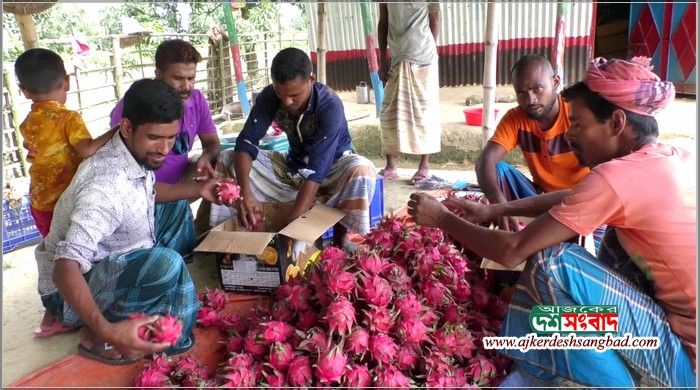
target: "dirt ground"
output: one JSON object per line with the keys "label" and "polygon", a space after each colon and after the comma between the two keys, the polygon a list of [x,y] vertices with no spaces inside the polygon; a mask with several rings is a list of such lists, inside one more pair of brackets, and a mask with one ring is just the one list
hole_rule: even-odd
{"label": "dirt ground", "polygon": [[[34,245],[3,254],[2,341],[2,383],[4,387],[34,372],[76,352],[78,342],[77,333],[62,334],[45,339],[35,339],[31,331],[40,321],[43,311],[37,292],[37,269],[33,253]],[[432,163],[433,174],[450,181],[465,180],[475,182],[476,178],[473,169],[473,156],[468,153],[481,140],[481,127],[466,126],[463,113],[465,99],[470,96],[481,96],[481,86],[471,86],[458,88],[442,88],[441,93],[441,121],[443,129],[443,144],[456,145],[455,150],[464,152],[464,158],[439,160]],[[673,142],[695,150],[697,107],[695,100],[679,99],[658,117],[661,127],[661,139]],[[416,160],[400,159],[400,179],[384,183],[385,213],[399,209],[405,204],[410,194],[416,190],[409,181],[417,166]],[[378,140],[378,121],[373,104],[357,105],[354,91],[339,93],[343,99],[353,135],[358,131],[374,132]],[[197,255],[194,262],[188,266],[198,289],[218,287],[218,278],[212,255]],[[379,169],[384,166],[383,156],[378,152],[365,154],[360,146],[356,145],[362,154],[368,155]],[[499,118],[515,103],[498,103]],[[497,96],[506,97],[513,92],[510,88],[502,87],[497,90]]]}

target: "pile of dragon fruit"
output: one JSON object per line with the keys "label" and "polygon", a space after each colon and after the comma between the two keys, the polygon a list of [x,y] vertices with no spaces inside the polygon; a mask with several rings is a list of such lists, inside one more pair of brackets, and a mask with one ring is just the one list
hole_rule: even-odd
{"label": "pile of dragon fruit", "polygon": [[[257,306],[247,316],[224,312],[227,297],[221,290],[208,290],[200,296],[202,306],[198,315],[198,326],[216,327],[227,336],[225,356],[211,379],[188,355],[176,362],[169,358],[169,374],[159,374],[160,382],[136,382],[140,388],[182,384],[183,377],[196,387],[355,387],[461,387],[472,388],[496,386],[509,370],[511,361],[483,347],[482,338],[497,335],[505,312],[505,303],[487,291],[482,272],[476,263],[458,250],[439,230],[412,225],[400,218],[388,216],[364,238],[364,244],[353,255],[333,247],[326,247],[316,261],[309,264],[303,276],[295,277],[276,291],[272,307]],[[143,372],[155,370],[164,363],[153,360]],[[185,364],[189,370],[198,370],[196,375],[178,366]]]}

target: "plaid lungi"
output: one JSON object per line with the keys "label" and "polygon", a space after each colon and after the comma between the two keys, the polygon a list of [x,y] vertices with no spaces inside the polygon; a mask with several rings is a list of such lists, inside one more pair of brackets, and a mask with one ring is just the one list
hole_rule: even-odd
{"label": "plaid lungi", "polygon": [[502,350],[498,352],[515,360],[531,373],[543,379],[552,380],[558,377],[565,378],[580,384],[605,387],[633,387],[640,375],[660,387],[695,387],[696,382],[694,370],[689,357],[678,336],[672,332],[662,309],[648,294],[653,291],[638,268],[634,267],[627,254],[622,251],[613,232],[604,236],[598,260],[577,244],[564,243],[548,248],[529,259],[518,283],[501,330],[501,336],[522,337],[535,332],[530,328],[529,312],[536,305],[617,305],[619,318],[618,337],[629,333],[633,337],[659,337],[659,349],[620,349],[598,352],[592,349],[543,349],[524,352],[517,350]]}
{"label": "plaid lungi", "polygon": [[[187,201],[182,201],[156,205],[156,247],[140,249],[124,254],[113,254],[95,264],[91,270],[84,275],[96,304],[109,322],[116,322],[127,319],[129,315],[134,313],[157,314],[169,314],[179,317],[183,323],[183,334],[179,343],[165,351],[175,350],[183,346],[195,326],[199,303],[194,284],[178,250],[194,247],[194,234],[192,226],[192,218]],[[59,292],[42,297],[42,302],[47,310],[63,324],[74,326],[82,324],[81,320],[69,305],[65,303]]]}
{"label": "plaid lungi", "polygon": [[439,69],[437,61],[431,64],[423,65],[414,64],[406,60],[393,65],[387,81],[380,111],[380,122],[382,137],[382,151],[386,154],[406,153],[420,155],[436,153],[441,150],[441,135],[439,89]]}
{"label": "plaid lungi", "polygon": [[[370,231],[370,203],[374,193],[377,176],[376,169],[371,161],[359,155],[349,153],[337,159],[333,164],[329,173],[320,185],[317,201],[334,208],[344,211],[347,215],[339,222],[348,229],[363,235]],[[253,161],[250,177],[253,195],[259,202],[294,202],[303,180],[299,175],[292,177],[286,161],[286,154],[274,151],[259,150],[257,159]],[[228,149],[221,153],[217,171],[228,177],[235,177],[234,150]],[[214,226],[236,215],[235,208],[212,204],[210,224]]]}

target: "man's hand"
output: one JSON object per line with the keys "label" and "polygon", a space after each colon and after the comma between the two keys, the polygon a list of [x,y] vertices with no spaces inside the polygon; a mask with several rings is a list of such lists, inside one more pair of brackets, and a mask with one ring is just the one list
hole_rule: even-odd
{"label": "man's hand", "polygon": [[204,155],[200,156],[195,165],[197,174],[194,178],[195,181],[204,181],[212,178],[216,178],[217,176],[215,171],[211,164],[210,160],[208,156],[203,154]]}
{"label": "man's hand", "polygon": [[[500,230],[507,231],[516,232],[520,230],[520,227],[516,219],[512,217],[502,216],[497,218],[493,218],[492,222],[495,223]],[[504,200],[503,202],[497,202],[500,203],[507,203],[509,202]],[[490,203],[493,204],[495,203]]]}
{"label": "man's hand", "polygon": [[490,221],[491,217],[489,211],[489,206],[476,202],[464,199],[450,197],[443,202],[443,203],[448,210],[468,221],[475,224],[480,224],[486,221]]}
{"label": "man's hand", "polygon": [[261,221],[258,221],[258,216],[264,217],[262,213],[262,206],[252,194],[247,195],[249,196],[242,196],[237,204],[238,208],[238,217],[239,221],[245,228],[250,230],[255,226],[259,225]]}
{"label": "man's hand", "polygon": [[214,204],[221,205],[222,203],[220,198],[217,192],[217,186],[220,180],[215,178],[211,178],[200,184],[201,186],[199,192],[200,197],[207,200]]}
{"label": "man's hand", "polygon": [[171,346],[170,343],[156,343],[149,341],[143,340],[138,337],[138,331],[139,327],[153,324],[160,316],[148,316],[139,318],[121,321],[116,323],[111,323],[108,329],[94,330],[96,336],[112,345],[123,357],[141,357],[161,352]]}
{"label": "man's hand", "polygon": [[443,217],[450,213],[447,207],[433,197],[425,193],[414,193],[410,195],[410,199],[408,203],[408,214],[412,216],[415,222],[421,225],[437,228],[441,228]]}
{"label": "man's hand", "polygon": [[378,75],[381,81],[385,83],[387,82],[391,67],[389,58],[384,60],[380,60],[380,65],[378,71]]}

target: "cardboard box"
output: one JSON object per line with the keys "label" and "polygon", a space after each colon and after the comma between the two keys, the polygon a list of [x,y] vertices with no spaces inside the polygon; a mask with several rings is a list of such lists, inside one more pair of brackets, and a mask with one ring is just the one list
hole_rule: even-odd
{"label": "cardboard box", "polygon": [[[322,205],[315,205],[308,211],[288,225],[284,225],[293,207],[293,203],[269,203],[263,205],[265,219],[262,232],[251,232],[239,225],[236,218],[231,218],[213,228],[202,242],[196,247],[194,251],[215,253],[221,286],[224,291],[246,294],[273,294],[279,285],[285,283],[291,275],[304,269],[306,264],[322,247],[321,235],[346,215],[342,211]],[[297,241],[293,252],[290,238]]]}

